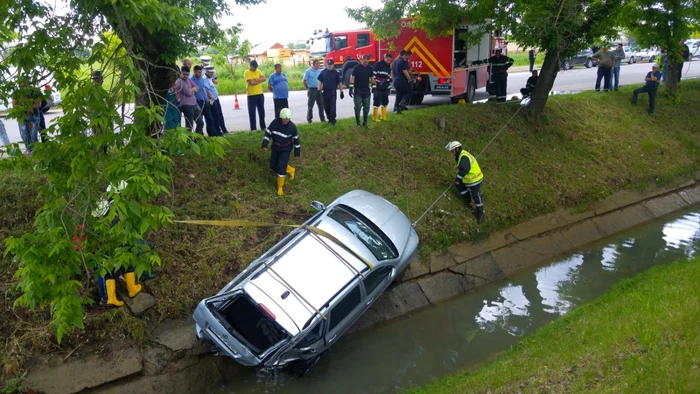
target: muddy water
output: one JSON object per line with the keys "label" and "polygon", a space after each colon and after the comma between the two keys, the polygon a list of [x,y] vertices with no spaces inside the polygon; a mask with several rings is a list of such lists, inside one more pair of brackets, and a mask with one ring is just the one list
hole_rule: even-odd
{"label": "muddy water", "polygon": [[573,308],[591,301],[625,278],[631,277],[655,265],[665,264],[693,255],[700,247],[700,206],[598,242],[569,256],[515,275],[499,283],[478,289],[457,298],[343,338],[301,379],[257,374],[252,369],[249,375],[228,378],[229,385],[210,388],[207,392],[230,393],[389,393],[430,382],[434,378],[446,375],[479,363],[514,344],[523,336],[565,314]]}

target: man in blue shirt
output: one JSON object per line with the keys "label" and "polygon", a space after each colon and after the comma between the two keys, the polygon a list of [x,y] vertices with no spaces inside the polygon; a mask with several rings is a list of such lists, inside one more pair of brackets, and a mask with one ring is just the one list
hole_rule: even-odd
{"label": "man in blue shirt", "polygon": [[287,76],[283,73],[281,64],[275,64],[274,67],[275,72],[271,74],[268,80],[268,90],[273,93],[273,98],[275,114],[275,118],[279,118],[280,112],[283,108],[289,108],[288,97],[289,93],[289,89]]}
{"label": "man in blue shirt", "polygon": [[206,122],[207,132],[208,136],[221,136],[221,133],[217,129],[216,124],[212,115],[210,99],[211,99],[211,94],[208,89],[209,85],[209,81],[202,74],[202,68],[200,65],[194,66],[194,74],[189,78],[197,85],[198,89],[195,95],[199,109],[199,113],[196,119],[196,128],[195,132],[203,135],[203,125],[202,116]]}
{"label": "man in blue shirt", "polygon": [[655,109],[655,102],[656,94],[658,89],[659,83],[662,77],[661,72],[658,71],[658,65],[654,64],[652,67],[652,71],[648,73],[645,78],[646,84],[642,87],[634,90],[633,93],[632,104],[636,106],[637,98],[639,93],[648,93],[649,97],[649,115],[653,114]]}
{"label": "man in blue shirt", "polygon": [[218,83],[218,78],[215,72],[215,68],[212,64],[204,67],[206,77],[209,82],[208,89],[212,99],[210,101],[212,117],[217,127],[217,130],[222,134],[228,134],[223,115],[223,111],[220,103],[218,91],[216,87]]}
{"label": "man in blue shirt", "polygon": [[315,103],[318,107],[321,122],[325,122],[323,102],[321,93],[318,88],[318,78],[321,72],[319,60],[314,60],[311,67],[306,70],[303,79],[304,86],[307,90],[307,122],[312,124],[313,118],[313,109]]}

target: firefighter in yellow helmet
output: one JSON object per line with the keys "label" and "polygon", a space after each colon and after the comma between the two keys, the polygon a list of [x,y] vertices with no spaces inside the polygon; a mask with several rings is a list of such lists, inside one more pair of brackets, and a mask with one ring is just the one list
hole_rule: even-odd
{"label": "firefighter in yellow helmet", "polygon": [[452,153],[457,163],[458,173],[454,182],[461,196],[467,200],[467,204],[470,204],[472,199],[474,200],[476,207],[475,213],[478,224],[482,223],[485,219],[483,207],[483,201],[480,192],[480,187],[484,177],[475,157],[462,148],[462,144],[458,141],[451,141],[444,147]]}
{"label": "firefighter in yellow helmet", "polygon": [[279,118],[271,122],[266,131],[262,144],[262,149],[267,152],[269,144],[272,142],[270,164],[270,168],[277,173],[277,193],[280,197],[284,194],[283,190],[286,174],[290,174],[290,180],[294,180],[295,174],[295,168],[288,165],[292,148],[294,149],[294,156],[299,158],[301,146],[297,128],[291,120],[292,114],[290,108],[283,108],[280,112]]}

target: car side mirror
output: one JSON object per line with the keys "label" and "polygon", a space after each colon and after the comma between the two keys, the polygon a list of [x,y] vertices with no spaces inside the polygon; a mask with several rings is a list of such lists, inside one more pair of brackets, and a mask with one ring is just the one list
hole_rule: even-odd
{"label": "car side mirror", "polygon": [[313,201],[311,204],[312,207],[318,211],[323,212],[326,208],[324,204],[318,201]]}

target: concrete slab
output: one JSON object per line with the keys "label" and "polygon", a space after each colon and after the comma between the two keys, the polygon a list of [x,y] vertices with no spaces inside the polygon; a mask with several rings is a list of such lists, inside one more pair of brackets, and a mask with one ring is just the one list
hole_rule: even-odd
{"label": "concrete slab", "polygon": [[591,204],[591,208],[597,216],[605,213],[643,201],[647,197],[643,194],[637,191],[622,190],[600,201]]}
{"label": "concrete slab", "polygon": [[473,288],[473,283],[471,284],[463,276],[450,272],[443,271],[434,275],[422,278],[417,282],[430,303],[433,304],[446,299],[454,297],[463,293],[467,290]]}
{"label": "concrete slab", "polygon": [[578,248],[607,236],[607,234],[598,227],[592,220],[586,220],[558,232],[566,239],[573,248]]}
{"label": "concrete slab", "polygon": [[562,218],[569,224],[573,224],[592,217],[596,214],[593,210],[587,210],[583,212],[574,213],[570,210],[566,209],[561,209],[556,212]]}
{"label": "concrete slab", "polygon": [[677,193],[674,193],[644,201],[643,205],[656,217],[660,217],[680,209],[689,204]]}
{"label": "concrete slab", "polygon": [[647,209],[640,205],[636,205],[593,218],[593,222],[608,235],[612,235],[621,231],[629,229],[653,219],[654,219],[654,215]]}
{"label": "concrete slab", "polygon": [[393,293],[394,299],[397,301],[405,314],[412,311],[429,305],[429,300],[415,281],[410,283],[405,283],[397,286],[389,291]]}
{"label": "concrete slab", "polygon": [[401,281],[405,282],[429,273],[430,271],[429,262],[423,262],[418,255],[412,259],[409,265],[404,272],[401,277]]}
{"label": "concrete slab", "polygon": [[449,268],[457,265],[456,261],[450,253],[446,253],[432,252],[430,255],[430,273],[435,273]]}
{"label": "concrete slab", "polygon": [[471,278],[476,287],[503,279],[506,277],[494,258],[491,252],[449,269],[451,271]]}
{"label": "concrete slab", "polygon": [[194,330],[194,323],[187,321],[188,322],[177,320],[166,320],[160,324],[156,330],[151,334],[150,339],[168,348],[173,351],[179,351],[192,349],[196,341]]}
{"label": "concrete slab", "polygon": [[37,360],[29,364],[27,378],[23,383],[23,389],[29,391],[63,394],[74,393],[83,390],[93,388],[140,373],[144,369],[140,353],[136,346],[132,345],[122,349],[117,349],[107,354],[94,354],[86,357],[71,359],[65,362],[60,358]]}
{"label": "concrete slab", "polygon": [[509,231],[495,233],[483,242],[477,243],[472,243],[466,242],[455,244],[448,248],[449,251],[453,256],[457,264],[462,263],[475,258],[481,255],[505,246],[515,243],[518,239]]}
{"label": "concrete slab", "polygon": [[692,188],[691,188],[683,190],[684,191],[679,192],[679,195],[690,205],[698,203],[700,203],[700,186]]}
{"label": "concrete slab", "polygon": [[144,373],[147,375],[154,375],[162,373],[166,368],[171,360],[172,360],[173,352],[159,345],[147,345],[144,350],[143,354],[144,368]]}
{"label": "concrete slab", "polygon": [[118,291],[121,298],[135,316],[139,316],[149,309],[156,305],[156,299],[151,295],[142,291],[133,298],[129,298],[127,293],[123,291]]}
{"label": "concrete slab", "polygon": [[567,221],[556,213],[551,213],[531,220],[518,225],[517,225],[509,230],[518,240],[523,240],[555,229],[567,224]]}
{"label": "concrete slab", "polygon": [[519,270],[545,261],[564,252],[552,236],[543,236],[530,238],[519,243],[492,252],[494,259],[505,275],[509,275]]}

